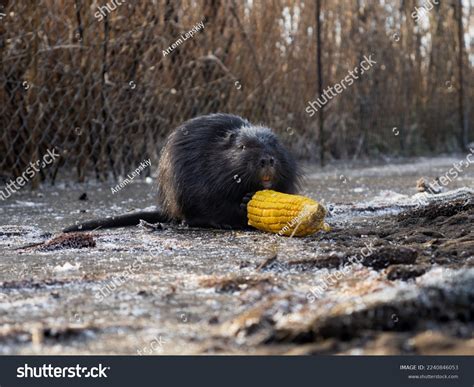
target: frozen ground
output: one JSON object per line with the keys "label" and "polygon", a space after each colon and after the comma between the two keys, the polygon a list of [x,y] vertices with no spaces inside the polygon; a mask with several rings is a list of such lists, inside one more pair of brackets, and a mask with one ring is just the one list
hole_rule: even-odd
{"label": "frozen ground", "polygon": [[[142,182],[129,185],[116,194],[111,193],[112,184],[64,185],[45,187],[38,192],[20,191],[0,205],[0,354],[195,354],[226,353],[249,354],[414,354],[473,354],[474,278],[474,166],[467,167],[447,188],[447,192],[428,199],[427,205],[420,205],[415,187],[419,177],[433,178],[444,174],[465,156],[454,158],[418,159],[403,163],[349,168],[332,166],[323,171],[307,165],[307,180],[303,193],[325,203],[333,213],[326,221],[334,227],[332,232],[299,239],[281,238],[258,232],[251,232],[170,228],[161,231],[133,228],[92,232],[97,247],[48,251],[21,247],[49,240],[58,235],[63,227],[78,221],[149,207],[154,203],[154,185]],[[85,191],[89,201],[78,200]]]}

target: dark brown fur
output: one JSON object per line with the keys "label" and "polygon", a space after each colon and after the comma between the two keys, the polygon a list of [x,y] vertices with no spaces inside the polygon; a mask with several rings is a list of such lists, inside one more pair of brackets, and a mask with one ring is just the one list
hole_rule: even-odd
{"label": "dark brown fur", "polygon": [[280,192],[293,193],[298,189],[300,174],[296,162],[290,153],[283,147],[274,133],[266,127],[256,126],[237,116],[226,114],[215,114],[195,118],[184,123],[171,133],[161,153],[158,178],[159,188],[158,202],[161,210],[155,213],[140,213],[90,222],[66,229],[66,231],[87,230],[100,227],[114,227],[138,224],[139,219],[144,219],[150,222],[181,221],[193,226],[221,228],[242,228],[247,226],[246,201],[256,191],[269,188]]}

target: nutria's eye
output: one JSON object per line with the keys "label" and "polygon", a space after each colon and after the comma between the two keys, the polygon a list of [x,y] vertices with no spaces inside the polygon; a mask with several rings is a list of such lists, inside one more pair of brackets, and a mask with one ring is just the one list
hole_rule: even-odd
{"label": "nutria's eye", "polygon": [[245,150],[246,148],[246,146],[245,145],[241,145],[240,148],[241,150]]}

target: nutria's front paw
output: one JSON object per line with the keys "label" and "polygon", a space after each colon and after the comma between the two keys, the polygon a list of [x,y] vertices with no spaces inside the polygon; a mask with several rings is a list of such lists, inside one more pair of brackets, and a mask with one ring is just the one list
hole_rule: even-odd
{"label": "nutria's front paw", "polygon": [[235,229],[231,225],[223,223],[210,222],[210,226],[215,229],[227,230],[231,230]]}
{"label": "nutria's front paw", "polygon": [[247,209],[247,205],[252,198],[254,196],[255,192],[249,192],[251,193],[247,193],[243,198],[240,205],[240,209],[244,211],[248,210]]}

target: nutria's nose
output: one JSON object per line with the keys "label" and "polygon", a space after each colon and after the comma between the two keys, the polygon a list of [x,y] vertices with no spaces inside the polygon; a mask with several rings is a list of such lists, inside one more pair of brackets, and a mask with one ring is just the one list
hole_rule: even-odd
{"label": "nutria's nose", "polygon": [[272,166],[274,165],[275,161],[273,157],[269,156],[265,157],[262,157],[260,161],[261,167]]}

